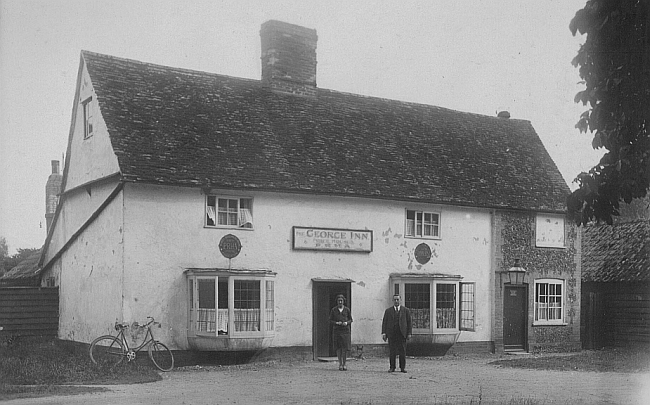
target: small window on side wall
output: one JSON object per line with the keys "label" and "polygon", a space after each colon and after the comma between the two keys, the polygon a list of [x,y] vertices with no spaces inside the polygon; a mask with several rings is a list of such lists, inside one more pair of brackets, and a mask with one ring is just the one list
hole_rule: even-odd
{"label": "small window on side wall", "polygon": [[563,215],[537,214],[536,218],[535,235],[535,246],[538,247],[565,248],[565,219]]}
{"label": "small window on side wall", "polygon": [[430,212],[411,210],[406,210],[405,236],[408,237],[433,238],[440,238],[440,214],[435,212]]}
{"label": "small window on side wall", "polygon": [[93,134],[93,110],[91,100],[92,102],[92,97],[87,98],[82,104],[83,110],[84,134],[84,139],[90,138]]}
{"label": "small window on side wall", "polygon": [[208,195],[206,199],[206,226],[211,227],[225,227],[253,229],[253,217],[252,198],[220,197],[212,195]]}

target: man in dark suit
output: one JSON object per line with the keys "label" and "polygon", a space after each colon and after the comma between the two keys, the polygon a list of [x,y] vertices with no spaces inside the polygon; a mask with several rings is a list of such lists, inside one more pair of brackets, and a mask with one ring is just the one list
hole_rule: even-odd
{"label": "man in dark suit", "polygon": [[393,295],[393,306],[387,308],[384,314],[382,325],[382,337],[384,341],[388,340],[389,348],[389,357],[390,367],[389,372],[394,372],[396,367],[396,356],[399,355],[399,366],[402,373],[406,373],[406,345],[412,334],[412,319],[409,309],[400,305],[400,295]]}

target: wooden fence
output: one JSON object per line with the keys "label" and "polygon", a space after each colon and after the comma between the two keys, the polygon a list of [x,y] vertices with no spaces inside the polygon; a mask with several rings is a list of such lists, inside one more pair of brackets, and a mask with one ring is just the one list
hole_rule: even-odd
{"label": "wooden fence", "polygon": [[56,337],[58,332],[59,310],[59,287],[0,287],[0,342],[19,336],[33,336]]}
{"label": "wooden fence", "polygon": [[645,282],[631,283],[592,283],[582,283],[582,293],[581,320],[583,325],[582,334],[583,348],[588,349],[610,346],[620,347],[635,345],[650,345],[650,283]]}

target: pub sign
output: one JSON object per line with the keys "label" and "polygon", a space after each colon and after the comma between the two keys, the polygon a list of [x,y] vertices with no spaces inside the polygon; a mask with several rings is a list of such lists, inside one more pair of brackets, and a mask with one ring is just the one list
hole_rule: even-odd
{"label": "pub sign", "polygon": [[338,251],[349,252],[364,252],[368,253],[372,252],[373,246],[373,232],[370,230],[360,230],[329,228],[318,228],[293,226],[293,250],[300,250]]}

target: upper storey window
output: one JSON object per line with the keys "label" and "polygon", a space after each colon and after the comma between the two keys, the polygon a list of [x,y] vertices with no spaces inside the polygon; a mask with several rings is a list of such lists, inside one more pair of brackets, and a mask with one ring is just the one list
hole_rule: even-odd
{"label": "upper storey window", "polygon": [[213,227],[227,227],[253,229],[252,198],[220,197],[212,195],[208,195],[206,199],[206,226]]}
{"label": "upper storey window", "polygon": [[83,111],[84,133],[84,139],[90,138],[93,134],[93,110],[91,100],[92,102],[92,97],[88,97],[85,101],[82,102]]}
{"label": "upper storey window", "polygon": [[565,220],[564,216],[559,215],[541,214],[536,215],[535,240],[535,246],[540,247],[563,248],[565,247]]}
{"label": "upper storey window", "polygon": [[405,236],[410,237],[435,238],[440,238],[440,213],[434,212],[429,212],[410,210],[406,210],[406,225]]}

